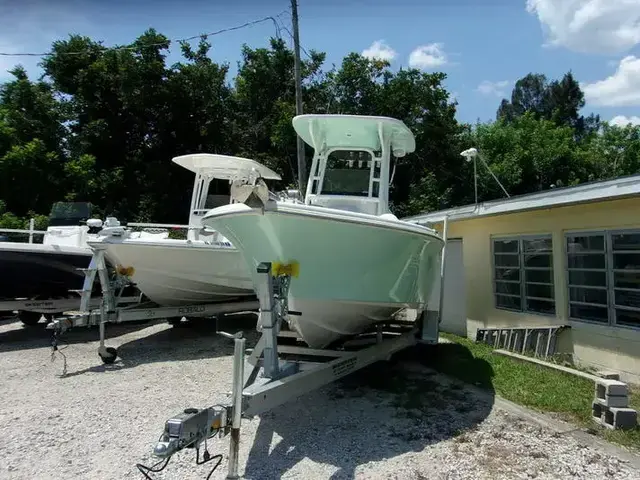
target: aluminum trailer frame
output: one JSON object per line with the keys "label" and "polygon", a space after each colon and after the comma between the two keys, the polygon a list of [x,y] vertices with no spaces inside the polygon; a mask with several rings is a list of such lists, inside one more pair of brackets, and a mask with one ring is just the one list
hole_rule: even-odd
{"label": "aluminum trailer frame", "polygon": [[[0,310],[15,311],[23,311],[40,313],[45,314],[74,311],[78,311],[81,299],[79,298],[47,299],[40,300],[38,299],[23,299],[4,301],[0,301]],[[139,302],[139,296],[134,296],[122,297],[116,301],[119,304],[129,304]],[[93,297],[89,305],[93,308],[98,308],[101,302],[101,297]]]}
{"label": "aluminum trailer frame", "polygon": [[[188,317],[207,317],[230,313],[257,311],[260,303],[256,300],[248,299],[203,304],[163,307],[151,302],[141,302],[141,296],[136,303],[121,307],[122,301],[115,293],[116,288],[122,288],[123,284],[134,284],[125,277],[118,275],[114,281],[109,278],[105,260],[105,250],[100,248],[94,248],[94,253],[88,268],[84,269],[85,279],[82,290],[78,291],[81,295],[79,313],[54,319],[46,328],[54,331],[53,349],[57,347],[57,338],[69,329],[76,327],[84,327],[99,326],[99,338],[100,342],[98,353],[102,361],[107,364],[111,364],[116,360],[118,353],[116,348],[106,346],[106,323],[121,323],[139,321]],[[97,299],[98,308],[94,307],[96,297],[91,296],[96,278],[100,281],[102,295]]]}
{"label": "aluminum trailer frame", "polygon": [[[260,414],[308,392],[330,383],[378,361],[387,360],[395,353],[420,343],[438,344],[441,307],[436,314],[425,309],[415,322],[387,322],[376,325],[373,334],[362,334],[344,342],[340,349],[314,349],[293,345],[282,345],[278,340],[297,338],[296,332],[281,330],[289,313],[287,303],[288,287],[291,279],[289,274],[273,274],[271,263],[262,263],[257,268],[262,280],[257,290],[260,307],[260,317],[256,328],[263,333],[247,359],[245,345],[246,341],[241,331],[234,334],[218,332],[234,341],[233,386],[231,397],[227,403],[202,409],[189,408],[167,421],[162,435],[152,453],[161,460],[151,468],[138,464],[139,470],[149,479],[148,472],[160,472],[166,467],[173,454],[185,448],[196,449],[196,462],[200,457],[199,450],[204,445],[205,451],[204,458],[220,458],[213,470],[220,465],[221,455],[211,456],[207,450],[207,438],[230,435],[228,479],[239,478],[239,454],[241,419]],[[443,285],[444,268],[440,270],[440,280]]]}

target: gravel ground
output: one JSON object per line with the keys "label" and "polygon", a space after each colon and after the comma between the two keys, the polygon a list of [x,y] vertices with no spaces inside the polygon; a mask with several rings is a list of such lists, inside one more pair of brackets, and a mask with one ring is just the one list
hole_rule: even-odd
{"label": "gravel ground", "polygon": [[[380,364],[293,401],[269,413],[243,422],[240,469],[246,479],[294,478],[299,479],[526,479],[591,478],[640,479],[640,470],[622,454],[616,455],[498,407],[491,395],[484,394],[428,370],[407,358],[386,364]],[[152,464],[151,451],[167,418],[190,406],[201,407],[224,401],[231,388],[232,342],[217,335],[209,328],[172,328],[165,324],[108,326],[109,345],[119,347],[122,359],[105,368],[97,356],[97,329],[72,331],[66,337],[67,376],[61,377],[63,362],[60,356],[51,362],[48,331],[28,329],[15,321],[0,322],[0,479],[90,479],[143,478],[134,465],[139,462]],[[192,451],[178,453],[164,472],[152,476],[157,479],[205,479],[209,466],[195,466]],[[224,454],[223,464],[210,478],[220,479],[226,476],[228,440],[213,441],[210,452]],[[257,338],[250,334],[248,344]]]}

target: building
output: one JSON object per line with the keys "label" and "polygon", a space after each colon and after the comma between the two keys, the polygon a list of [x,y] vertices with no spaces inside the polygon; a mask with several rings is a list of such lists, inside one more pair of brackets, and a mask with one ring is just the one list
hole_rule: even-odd
{"label": "building", "polygon": [[430,225],[441,231],[447,216],[448,238],[445,271],[445,290],[441,330],[475,338],[477,328],[517,326],[568,325],[559,335],[559,351],[571,354],[576,364],[617,371],[628,381],[640,383],[640,175],[621,178],[497,200],[410,217],[404,220]]}

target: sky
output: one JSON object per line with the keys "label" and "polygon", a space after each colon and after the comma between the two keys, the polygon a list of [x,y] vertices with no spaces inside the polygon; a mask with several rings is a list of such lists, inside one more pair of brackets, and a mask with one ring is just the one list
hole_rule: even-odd
{"label": "sky", "polygon": [[[393,69],[412,67],[428,72],[441,71],[447,74],[445,86],[458,103],[457,120],[468,122],[493,120],[501,99],[509,96],[515,81],[529,73],[543,73],[550,79],[560,78],[570,70],[581,84],[587,100],[582,114],[597,113],[604,120],[617,124],[640,123],[640,0],[298,0],[300,41],[304,50],[316,49],[327,53],[326,69],[340,64],[344,56],[351,52],[389,60]],[[109,46],[129,43],[151,26],[171,39],[179,39],[236,26],[272,15],[291,31],[290,0],[0,0],[0,53],[46,53],[54,40],[67,38],[72,33],[86,35]],[[255,48],[265,46],[277,30],[271,20],[211,37],[213,60],[230,63],[230,75],[234,76],[243,43]],[[0,82],[9,79],[8,69],[20,62],[34,79],[41,74],[37,57],[0,56]],[[170,61],[179,61],[179,48],[172,48]],[[280,35],[292,44],[290,33],[279,27]]]}

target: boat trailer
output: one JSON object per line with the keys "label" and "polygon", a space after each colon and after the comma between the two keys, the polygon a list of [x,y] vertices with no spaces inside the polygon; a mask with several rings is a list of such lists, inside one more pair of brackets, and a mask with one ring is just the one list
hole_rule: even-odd
{"label": "boat trailer", "polygon": [[[260,414],[308,392],[330,383],[378,361],[387,360],[396,352],[419,343],[437,344],[439,332],[439,311],[426,310],[414,321],[395,320],[375,325],[373,330],[347,340],[337,349],[312,349],[305,346],[290,344],[299,340],[296,332],[282,329],[286,324],[286,315],[297,314],[288,310],[287,295],[293,269],[262,262],[257,268],[261,283],[257,291],[260,311],[257,328],[261,336],[255,347],[247,352],[242,331],[234,333],[217,332],[234,341],[232,394],[226,403],[203,408],[188,408],[166,421],[163,432],[152,453],[160,460],[152,466],[136,465],[146,479],[151,480],[150,474],[164,470],[174,454],[184,449],[195,449],[197,465],[215,461],[207,480],[222,462],[222,454],[211,455],[208,450],[208,440],[230,436],[227,479],[239,479],[239,451],[241,420]],[[205,449],[201,459],[200,449]]]}
{"label": "boat trailer", "polygon": [[[116,293],[126,286],[131,285],[126,272],[117,273],[115,278],[110,278],[105,259],[105,249],[95,248],[89,267],[84,270],[85,278],[82,290],[78,291],[80,295],[80,307],[77,314],[54,318],[45,328],[54,331],[52,346],[56,351],[58,338],[70,328],[99,326],[99,344],[98,353],[104,364],[114,364],[118,354],[116,348],[106,346],[106,324],[113,323],[137,322],[161,319],[166,319],[172,324],[184,317],[209,317],[229,313],[257,311],[259,303],[256,299],[240,300],[203,304],[163,307],[151,302],[142,300],[142,294],[133,298],[125,297],[126,302]],[[101,297],[92,296],[93,288],[97,276],[101,289]]]}

